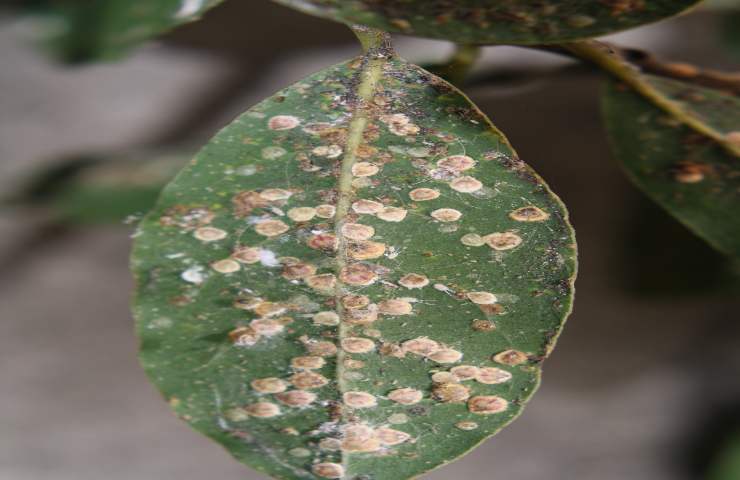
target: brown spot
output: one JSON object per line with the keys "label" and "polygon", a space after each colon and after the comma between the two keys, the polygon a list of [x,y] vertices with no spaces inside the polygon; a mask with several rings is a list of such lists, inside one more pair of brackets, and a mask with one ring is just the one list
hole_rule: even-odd
{"label": "brown spot", "polygon": [[475,378],[478,382],[486,384],[497,384],[504,383],[508,381],[512,378],[512,374],[504,370],[494,367],[482,367],[478,372]]}
{"label": "brown spot", "polygon": [[348,358],[346,358],[343,362],[343,364],[346,368],[351,369],[359,369],[364,368],[365,364],[364,362],[359,360]]}
{"label": "brown spot", "polygon": [[309,370],[322,368],[326,363],[324,359],[320,356],[301,356],[299,357],[295,357],[291,359],[291,367],[298,369],[304,369]]}
{"label": "brown spot", "polygon": [[294,116],[288,115],[278,115],[270,118],[268,122],[268,128],[272,130],[279,131],[288,130],[292,129],[296,127],[300,124],[300,119]]}
{"label": "brown spot", "polygon": [[276,202],[289,199],[292,195],[292,192],[284,189],[276,188],[271,188],[263,190],[259,193],[260,198],[269,202]]}
{"label": "brown spot", "polygon": [[334,217],[336,212],[336,208],[332,205],[327,204],[323,204],[316,207],[316,216],[321,218],[330,219]]}
{"label": "brown spot", "polygon": [[411,289],[422,288],[426,286],[430,283],[428,278],[425,275],[413,273],[409,273],[404,276],[399,280],[399,284],[406,288]]}
{"label": "brown spot", "polygon": [[487,235],[485,238],[486,243],[493,249],[499,251],[509,250],[518,247],[522,242],[522,238],[518,235],[512,232],[498,232]]}
{"label": "brown spot", "polygon": [[412,305],[408,301],[400,299],[390,299],[381,302],[378,306],[380,313],[387,315],[409,315],[413,313]]}
{"label": "brown spot", "polygon": [[340,450],[348,452],[373,452],[379,450],[381,446],[379,440],[376,436],[374,430],[368,426],[363,424],[346,425],[343,429],[343,437]]}
{"label": "brown spot", "polygon": [[306,278],[305,281],[308,286],[320,292],[325,293],[332,293],[336,285],[336,277],[332,274],[321,274],[319,275],[314,275]]}
{"label": "brown spot", "polygon": [[273,336],[280,333],[284,330],[284,325],[280,320],[264,319],[260,318],[260,319],[251,320],[250,325],[258,334],[265,336]]}
{"label": "brown spot", "polygon": [[237,297],[234,302],[233,306],[240,309],[247,310],[254,310],[262,301],[261,299],[253,297]]}
{"label": "brown spot", "polygon": [[307,243],[309,247],[318,250],[326,251],[328,252],[337,250],[339,242],[337,238],[334,234],[328,233],[324,233],[310,237]]}
{"label": "brown spot", "polygon": [[356,309],[360,309],[368,306],[370,301],[368,297],[364,295],[347,295],[342,297],[341,301],[344,308],[353,310]]}
{"label": "brown spot", "polygon": [[337,451],[341,449],[341,440],[334,438],[325,438],[319,441],[319,448],[323,450],[333,451]]}
{"label": "brown spot", "polygon": [[436,199],[440,196],[440,192],[436,189],[424,188],[418,188],[409,192],[409,197],[414,201],[428,201]]}
{"label": "brown spot", "polygon": [[335,326],[340,323],[340,319],[338,314],[332,311],[324,311],[318,313],[313,316],[313,320],[314,324],[320,325],[331,326]]}
{"label": "brown spot", "polygon": [[472,323],[472,328],[477,331],[492,331],[496,328],[493,322],[487,320],[475,319]]}
{"label": "brown spot", "polygon": [[356,337],[348,337],[341,340],[341,345],[343,350],[349,353],[367,353],[375,350],[375,344],[372,340],[364,338]]}
{"label": "brown spot", "polygon": [[293,263],[284,266],[282,271],[282,275],[284,279],[291,280],[295,280],[302,279],[306,278],[315,274],[317,270],[317,267],[311,264],[305,263]]}
{"label": "brown spot", "polygon": [[493,356],[493,361],[510,366],[514,366],[519,365],[528,361],[529,359],[527,355],[523,352],[511,349],[499,353]]}
{"label": "brown spot", "polygon": [[680,162],[674,170],[674,177],[678,182],[691,184],[694,183],[698,183],[704,180],[707,167],[703,165],[691,162]]}
{"label": "brown spot", "polygon": [[508,407],[508,401],[498,396],[475,396],[468,401],[468,408],[470,412],[477,414],[493,414],[505,411]]}
{"label": "brown spot", "polygon": [[474,303],[479,304],[493,304],[497,302],[497,297],[493,294],[489,292],[468,292],[466,295],[467,298]]}
{"label": "brown spot", "polygon": [[287,309],[286,306],[280,303],[270,302],[260,302],[254,306],[254,310],[256,314],[262,317],[267,317],[279,315],[285,313]]}
{"label": "brown spot", "polygon": [[297,389],[305,390],[323,387],[329,383],[328,379],[322,375],[314,372],[307,371],[301,372],[295,374],[290,377],[290,381]]}
{"label": "brown spot", "polygon": [[410,353],[422,356],[428,356],[441,349],[440,348],[439,343],[426,337],[419,337],[414,339],[403,342],[402,347],[404,351]]}
{"label": "brown spot", "polygon": [[478,376],[479,372],[479,368],[475,366],[467,365],[463,365],[454,367],[450,371],[459,381],[465,381],[474,379]]}
{"label": "brown spot", "polygon": [[482,246],[486,244],[486,240],[484,238],[477,234],[470,233],[465,235],[461,239],[461,243],[467,246],[471,246],[476,247]]}
{"label": "brown spot", "polygon": [[246,406],[244,409],[248,414],[254,417],[263,418],[268,418],[280,415],[281,412],[279,406],[273,403],[269,402],[259,402]]}
{"label": "brown spot", "polygon": [[386,427],[381,427],[375,430],[376,436],[380,442],[382,444],[386,446],[392,446],[400,444],[405,442],[412,437],[407,433]]}
{"label": "brown spot", "polygon": [[432,390],[432,396],[437,400],[446,403],[460,403],[466,401],[470,396],[470,389],[467,387],[458,383],[444,383],[440,384],[435,384]]}
{"label": "brown spot", "polygon": [[386,246],[384,243],[369,241],[360,241],[358,242],[351,242],[348,246],[348,256],[353,259],[358,260],[366,260],[382,257],[386,250]]}
{"label": "brown spot", "polygon": [[212,227],[202,227],[195,230],[194,234],[193,234],[195,238],[204,242],[210,242],[217,241],[223,239],[227,237],[227,232],[221,229],[216,228]]}
{"label": "brown spot", "polygon": [[539,208],[534,206],[527,206],[515,210],[509,214],[510,218],[516,221],[527,222],[536,222],[543,221],[548,219],[550,215]]}
{"label": "brown spot", "polygon": [[368,240],[375,234],[375,230],[373,227],[356,223],[345,223],[341,228],[341,232],[343,236],[351,240],[360,241]]}
{"label": "brown spot", "polygon": [[258,263],[261,257],[260,255],[261,249],[256,247],[237,247],[232,254],[232,257],[241,263],[250,264]]}
{"label": "brown spot", "polygon": [[366,177],[376,175],[379,171],[379,167],[373,163],[365,162],[358,162],[352,166],[352,175],[359,177]]}
{"label": "brown spot", "polygon": [[367,325],[376,321],[378,317],[378,309],[376,305],[372,304],[366,309],[351,309],[344,312],[344,319],[345,323],[353,325]]}
{"label": "brown spot", "polygon": [[287,214],[290,219],[296,222],[306,222],[312,220],[316,215],[316,209],[312,207],[296,207],[289,210]]}
{"label": "brown spot", "polygon": [[269,237],[277,236],[288,231],[290,227],[283,222],[279,220],[264,220],[257,223],[255,227],[256,232],[261,235]]}
{"label": "brown spot", "polygon": [[251,327],[239,327],[229,333],[229,337],[233,344],[239,346],[251,346],[257,343],[261,335]]}
{"label": "brown spot", "polygon": [[406,209],[395,207],[384,207],[381,211],[377,213],[377,217],[384,221],[393,222],[400,222],[404,220],[408,213]]}
{"label": "brown spot", "polygon": [[215,262],[211,264],[211,268],[216,271],[224,274],[233,273],[240,270],[240,264],[232,259],[224,259]]}
{"label": "brown spot", "polygon": [[480,181],[472,177],[468,176],[463,176],[455,179],[451,181],[449,185],[454,190],[463,193],[472,193],[477,191],[481,189],[483,185]]}
{"label": "brown spot", "polygon": [[471,157],[464,155],[454,155],[442,159],[437,162],[437,166],[446,170],[454,172],[459,172],[471,169],[477,164]]}
{"label": "brown spot", "polygon": [[691,78],[697,76],[701,71],[695,66],[690,64],[684,63],[680,63],[676,62],[674,63],[670,63],[664,64],[664,67],[668,69],[673,76],[681,77],[686,78]]}
{"label": "brown spot", "polygon": [[271,377],[267,377],[269,378],[256,379],[251,382],[251,385],[253,389],[260,393],[270,394],[284,392],[287,388],[287,383],[279,378]]}
{"label": "brown spot", "polygon": [[376,273],[371,270],[367,265],[361,264],[352,264],[342,268],[340,275],[340,280],[344,283],[354,286],[365,286],[370,285],[376,281],[378,277]]}
{"label": "brown spot", "polygon": [[400,345],[393,343],[386,342],[381,345],[380,350],[381,355],[385,356],[389,356],[397,358],[405,358],[406,353]]}
{"label": "brown spot", "polygon": [[377,401],[375,397],[369,393],[356,391],[351,391],[343,393],[343,400],[344,404],[350,407],[355,408],[372,408],[377,406]]}
{"label": "brown spot", "polygon": [[314,402],[317,397],[314,393],[302,390],[294,390],[276,394],[275,397],[278,401],[286,405],[294,407],[302,407],[307,406]]}
{"label": "brown spot", "polygon": [[337,352],[337,346],[333,343],[328,341],[324,341],[310,340],[305,343],[305,346],[309,354],[325,357],[335,356]]}
{"label": "brown spot", "polygon": [[344,475],[344,468],[341,464],[326,462],[322,462],[324,463],[319,463],[312,466],[312,472],[319,477],[323,478],[334,479],[341,479]]}
{"label": "brown spot", "polygon": [[376,214],[383,210],[384,207],[383,204],[372,200],[361,199],[356,201],[352,204],[352,208],[356,213],[363,214]]}
{"label": "brown spot", "polygon": [[232,202],[234,209],[234,214],[239,217],[244,217],[249,215],[256,208],[263,208],[268,206],[269,202],[261,197],[260,194],[254,191],[244,191],[237,194],[232,198]]}
{"label": "brown spot", "polygon": [[455,424],[456,428],[467,431],[474,430],[478,428],[478,424],[476,422],[468,421],[462,421]]}
{"label": "brown spot", "polygon": [[455,363],[461,360],[463,356],[462,353],[453,349],[441,349],[427,356],[429,359],[438,363],[446,364],[449,363]]}
{"label": "brown spot", "polygon": [[181,205],[176,205],[167,209],[164,214],[159,220],[160,225],[167,227],[179,227],[187,230],[191,230],[198,227],[206,225],[211,223],[216,216],[206,208],[202,207],[196,207],[192,208]]}
{"label": "brown spot", "polygon": [[404,405],[412,405],[417,403],[421,401],[423,397],[423,392],[419,390],[411,388],[402,388],[391,391],[388,395],[388,399],[397,403]]}
{"label": "brown spot", "polygon": [[431,213],[431,217],[439,221],[444,222],[453,222],[458,220],[462,217],[462,213],[457,210],[448,208],[443,208],[435,210]]}
{"label": "brown spot", "polygon": [[322,157],[333,158],[338,158],[344,152],[341,146],[334,144],[330,145],[324,145],[315,147],[312,151],[312,154]]}
{"label": "brown spot", "polygon": [[431,378],[434,383],[459,383],[460,379],[456,376],[450,372],[444,371],[436,372],[432,374]]}

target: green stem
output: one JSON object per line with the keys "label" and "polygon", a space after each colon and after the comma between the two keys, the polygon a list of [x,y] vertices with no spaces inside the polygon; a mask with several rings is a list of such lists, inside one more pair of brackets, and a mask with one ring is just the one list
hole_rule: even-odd
{"label": "green stem", "polygon": [[652,85],[643,77],[638,69],[626,61],[620,56],[608,45],[595,41],[582,41],[562,44],[561,47],[578,58],[592,63],[623,82],[652,103],[694,130],[716,141],[735,156],[740,156],[740,145],[729,140],[725,134],[704,123],[697,118],[681,104],[669,98]]}

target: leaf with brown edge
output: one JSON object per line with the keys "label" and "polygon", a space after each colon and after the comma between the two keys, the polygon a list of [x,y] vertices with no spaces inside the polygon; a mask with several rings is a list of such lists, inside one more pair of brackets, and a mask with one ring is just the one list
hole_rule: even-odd
{"label": "leaf with brown edge", "polygon": [[356,478],[405,480],[456,459],[515,419],[539,384],[541,362],[548,356],[571,308],[576,265],[575,239],[563,205],[538,176],[518,158],[504,137],[470,101],[451,85],[396,57],[385,44],[365,35],[370,53],[316,73],[254,106],[216,136],[174,180],[138,229],[132,263],[138,282],[135,309],[143,366],[181,418],[225,447],[241,461],[278,479]]}

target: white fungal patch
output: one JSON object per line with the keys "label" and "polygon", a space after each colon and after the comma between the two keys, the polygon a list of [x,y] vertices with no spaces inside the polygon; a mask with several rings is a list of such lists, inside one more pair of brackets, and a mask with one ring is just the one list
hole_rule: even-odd
{"label": "white fungal patch", "polygon": [[261,256],[261,249],[256,247],[239,247],[232,252],[232,257],[236,260],[242,263],[248,264],[252,264],[260,262]]}
{"label": "white fungal patch", "polygon": [[309,221],[315,217],[317,212],[315,208],[311,207],[295,207],[288,210],[287,214],[290,219],[296,222],[305,222]]}
{"label": "white fungal patch", "polygon": [[462,353],[453,349],[441,349],[431,354],[426,357],[435,362],[443,364],[455,363],[461,360],[463,356]]}
{"label": "white fungal patch", "polygon": [[184,281],[198,285],[204,283],[206,276],[204,272],[204,266],[194,265],[189,268],[181,273],[181,277]]}
{"label": "white fungal patch", "polygon": [[418,188],[409,192],[410,199],[417,202],[434,200],[440,196],[440,192],[438,190],[429,188]]}
{"label": "white fungal patch", "polygon": [[510,372],[494,367],[481,367],[475,377],[478,382],[485,384],[499,384],[508,382],[512,378],[512,374]]}
{"label": "white fungal patch", "polygon": [[375,430],[376,436],[382,445],[389,446],[394,446],[408,441],[411,437],[408,433],[386,427],[381,427]]}
{"label": "white fungal patch", "polygon": [[476,379],[480,373],[480,369],[478,367],[469,365],[462,365],[460,366],[453,367],[450,371],[458,380],[462,381],[466,381]]}
{"label": "white fungal patch", "polygon": [[271,377],[266,378],[258,379],[253,380],[250,384],[252,388],[256,391],[260,393],[271,394],[283,392],[287,389],[287,383],[279,378]]}
{"label": "white fungal patch", "polygon": [[499,413],[508,409],[508,401],[498,396],[475,396],[468,401],[468,408],[470,412],[477,414],[481,414],[485,415]]}
{"label": "white fungal patch", "polygon": [[259,418],[269,418],[274,417],[280,415],[281,411],[278,405],[270,402],[259,402],[252,404],[245,407],[244,410],[251,416]]}
{"label": "white fungal patch", "polygon": [[293,407],[304,407],[313,403],[317,398],[317,394],[303,390],[294,390],[276,394],[275,397],[277,400],[285,405]]}
{"label": "white fungal patch", "polygon": [[178,19],[182,19],[190,17],[200,12],[204,8],[206,0],[183,0],[178,10],[174,16]]}
{"label": "white fungal patch", "polygon": [[412,289],[422,288],[430,284],[429,279],[425,275],[413,273],[409,273],[404,276],[399,280],[399,284],[406,288]]}
{"label": "white fungal patch", "polygon": [[320,356],[302,356],[298,357],[291,358],[291,366],[295,369],[303,369],[307,370],[318,369],[322,368],[326,363],[324,359]]}
{"label": "white fungal patch", "polygon": [[401,388],[392,391],[387,395],[388,399],[394,402],[404,405],[412,405],[417,403],[421,401],[423,397],[423,392],[419,390],[411,388]]}
{"label": "white fungal patch", "polygon": [[224,274],[233,273],[239,271],[241,267],[237,261],[230,259],[224,259],[215,262],[211,264],[211,268],[216,271]]}
{"label": "white fungal patch", "polygon": [[220,240],[226,238],[228,234],[224,230],[212,227],[200,227],[194,231],[193,236],[197,239],[204,242],[211,242]]}
{"label": "white fungal patch", "polygon": [[375,342],[371,340],[366,338],[354,337],[348,337],[341,340],[341,346],[343,350],[349,353],[367,353],[371,352],[375,350]]}
{"label": "white fungal patch", "polygon": [[352,208],[356,213],[361,214],[369,214],[374,215],[382,211],[384,207],[382,203],[371,200],[361,199],[356,201],[352,204]]}
{"label": "white fungal patch", "polygon": [[499,353],[493,356],[493,360],[498,363],[506,365],[513,366],[519,365],[528,361],[529,360],[528,356],[524,353],[516,350],[511,349]]}
{"label": "white fungal patch", "polygon": [[453,222],[458,220],[462,217],[462,213],[457,210],[449,208],[443,208],[435,210],[431,213],[431,217],[439,221],[444,222]]}
{"label": "white fungal patch", "polygon": [[516,221],[525,222],[537,222],[546,220],[551,216],[539,208],[535,206],[527,206],[515,210],[510,213],[509,217]]}
{"label": "white fungal patch", "polygon": [[367,177],[376,175],[380,170],[378,166],[372,163],[368,162],[358,162],[352,166],[351,170],[353,175],[357,177]]}
{"label": "white fungal patch", "polygon": [[451,181],[449,185],[453,190],[463,193],[472,193],[477,191],[481,189],[483,185],[480,181],[472,177],[468,176],[461,176]]}
{"label": "white fungal patch", "polygon": [[336,214],[336,210],[335,206],[327,204],[321,204],[316,207],[316,216],[321,218],[328,219],[334,218],[335,214]]}
{"label": "white fungal patch", "polygon": [[468,170],[472,168],[476,165],[476,161],[470,157],[465,155],[453,155],[442,159],[437,162],[437,167],[453,172],[460,172]]}
{"label": "white fungal patch", "polygon": [[279,220],[264,220],[259,222],[255,226],[255,231],[259,234],[267,237],[271,237],[281,235],[289,230],[289,226],[283,222]]}
{"label": "white fungal patch", "polygon": [[375,233],[375,229],[371,226],[364,225],[356,223],[347,223],[341,226],[341,232],[344,237],[348,239],[358,241],[362,241],[370,239]]}
{"label": "white fungal patch", "polygon": [[319,463],[312,466],[312,472],[319,477],[323,478],[334,479],[339,479],[343,477],[345,471],[343,466],[337,463],[323,462],[324,463]]}
{"label": "white fungal patch", "polygon": [[413,309],[411,303],[405,300],[401,299],[391,299],[380,302],[378,305],[379,312],[386,315],[398,316],[403,315],[409,315],[413,313]]}
{"label": "white fungal patch", "polygon": [[338,314],[332,311],[322,311],[324,312],[319,312],[313,316],[313,320],[314,324],[318,325],[331,326],[335,326],[340,323],[340,319]]}
{"label": "white fungal patch", "polygon": [[377,400],[375,396],[366,392],[352,391],[343,393],[343,400],[344,404],[352,408],[372,408],[377,406]]}
{"label": "white fungal patch", "polygon": [[342,155],[343,151],[342,147],[333,143],[332,145],[315,147],[311,153],[317,156],[331,158],[329,159],[337,158]]}
{"label": "white fungal patch", "polygon": [[482,305],[488,305],[493,304],[497,302],[497,297],[493,294],[489,292],[482,292],[468,292],[466,295],[467,298],[474,303]]}
{"label": "white fungal patch", "polygon": [[400,222],[406,218],[408,211],[405,209],[397,207],[385,207],[380,211],[376,214],[379,219],[390,222]]}
{"label": "white fungal patch", "polygon": [[478,247],[482,246],[486,244],[485,238],[477,234],[470,233],[465,235],[460,239],[461,243],[467,246]]}
{"label": "white fungal patch", "polygon": [[401,346],[404,352],[427,357],[441,349],[439,343],[426,337],[420,337],[403,342]]}
{"label": "white fungal patch", "polygon": [[278,115],[270,118],[268,122],[268,128],[272,130],[279,131],[289,130],[297,127],[301,123],[300,119],[294,116],[288,115]]}
{"label": "white fungal patch", "polygon": [[309,371],[305,371],[294,374],[290,378],[290,382],[297,388],[301,390],[306,390],[320,388],[328,384],[329,382],[327,378],[320,374]]}
{"label": "white fungal patch", "polygon": [[490,234],[485,237],[486,242],[493,250],[502,251],[509,250],[515,248],[521,244],[523,240],[520,236],[512,232],[498,232]]}

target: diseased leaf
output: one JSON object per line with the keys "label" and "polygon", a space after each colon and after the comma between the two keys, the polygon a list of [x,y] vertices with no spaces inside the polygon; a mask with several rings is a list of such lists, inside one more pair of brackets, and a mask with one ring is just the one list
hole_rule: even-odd
{"label": "diseased leaf", "polygon": [[116,59],[140,44],[179,25],[196,20],[208,9],[220,3],[223,0],[86,0],[82,1],[56,0],[42,0],[34,5],[33,10],[50,25],[51,33],[48,40],[49,48],[63,60],[73,62]]}
{"label": "diseased leaf", "polygon": [[539,0],[274,0],[280,3],[308,13],[348,23],[356,23],[398,33],[443,39],[464,43],[491,44],[543,44],[595,37],[657,21],[677,14],[700,2],[699,0],[557,0],[546,2]]}
{"label": "diseased leaf", "polygon": [[241,461],[278,479],[340,478],[407,479],[455,459],[513,420],[538,386],[541,362],[548,356],[571,308],[575,270],[575,241],[564,206],[539,178],[518,158],[505,139],[457,89],[393,55],[384,47],[306,78],[257,105],[219,133],[169,186],[138,231],[133,259],[138,285],[135,307],[143,365],[180,417],[224,446]]}
{"label": "diseased leaf", "polygon": [[736,97],[683,82],[646,75],[648,82],[669,98],[679,103],[686,115],[699,120],[719,138],[725,138],[724,145],[685,126],[677,119],[666,114],[647,100],[621,85],[611,81],[604,93],[603,102],[604,115],[616,158],[623,164],[632,181],[655,201],[720,251],[733,256],[740,256],[740,185],[740,160],[727,149],[740,143],[740,100]]}

